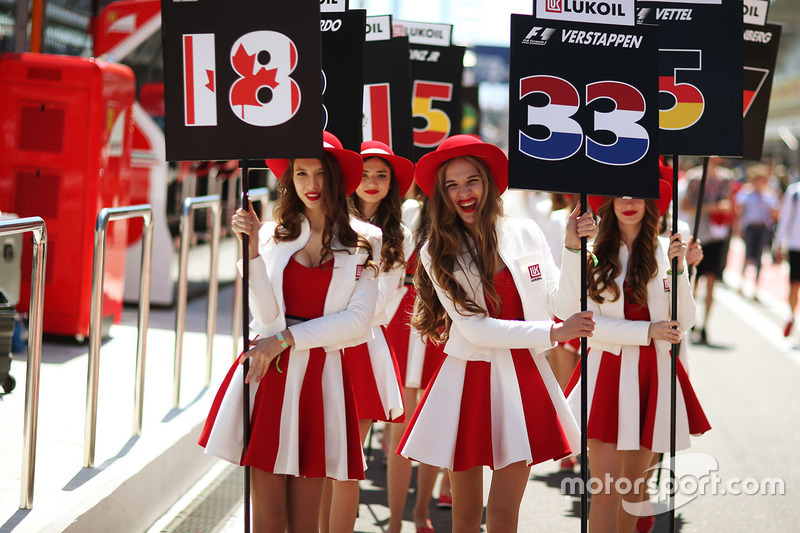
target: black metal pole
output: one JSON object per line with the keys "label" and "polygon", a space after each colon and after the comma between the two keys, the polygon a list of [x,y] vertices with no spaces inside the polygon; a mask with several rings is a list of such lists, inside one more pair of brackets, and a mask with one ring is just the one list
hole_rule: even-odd
{"label": "black metal pole", "polygon": [[[588,445],[587,431],[588,423],[588,387],[587,383],[588,375],[588,346],[586,337],[581,337],[581,460],[580,464],[581,478],[581,533],[587,533],[588,527],[589,502],[588,497],[588,476],[589,472],[587,451]],[[581,311],[586,311],[588,306],[587,297],[587,237],[581,237]],[[581,193],[581,215],[586,214],[588,198],[586,193]]]}
{"label": "black metal pole", "polygon": [[[249,351],[249,238],[247,234],[242,234],[242,256],[243,260],[242,277],[242,322],[243,352]],[[242,458],[246,454],[250,435],[250,399],[249,384],[244,381],[249,370],[249,359],[244,361],[243,370],[243,446]],[[241,176],[241,206],[245,211],[249,210],[250,203],[249,198],[249,168],[247,160],[240,160]],[[250,533],[250,469],[245,464],[244,469],[244,533]]]}
{"label": "black metal pole", "polygon": [[[705,187],[707,178],[709,160],[708,156],[703,158],[701,180],[699,188],[692,236],[695,242],[697,239],[704,200]],[[694,273],[694,267],[689,265],[689,278],[691,279]],[[673,169],[673,175],[677,177],[677,171]],[[675,163],[676,169],[678,165]]]}
{"label": "black metal pole", "polygon": [[[670,476],[669,509],[670,533],[675,533],[675,513],[674,504],[676,481],[675,475],[676,429],[677,362],[680,348],[680,343],[672,344],[671,354],[670,415]],[[678,233],[678,176],[679,156],[675,154],[673,160],[673,182],[672,191],[673,197],[672,234]],[[678,277],[678,258],[674,257],[671,266],[672,272],[671,287],[672,309],[672,321],[677,321],[678,299],[677,295]]]}

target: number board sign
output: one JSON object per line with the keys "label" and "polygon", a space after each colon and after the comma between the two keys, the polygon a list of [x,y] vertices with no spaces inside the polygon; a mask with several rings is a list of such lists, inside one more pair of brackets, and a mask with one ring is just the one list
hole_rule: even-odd
{"label": "number board sign", "polygon": [[782,26],[774,24],[759,26],[745,24],[744,29],[744,72],[743,85],[744,135],[743,158],[753,160],[760,160],[762,155],[764,135],[768,112],[769,102]]}
{"label": "number board sign", "polygon": [[742,44],[742,1],[729,0],[717,5],[692,5],[684,3],[638,2],[639,9],[638,20],[659,25],[659,50],[660,129],[659,148],[661,154],[742,156],[742,117],[738,110],[742,109]]}
{"label": "number board sign", "polygon": [[630,27],[543,20],[523,15],[512,15],[509,117],[509,133],[510,187],[559,192],[654,198],[658,196],[658,151],[655,142],[658,134],[657,55],[657,27],[642,25]]}
{"label": "number board sign", "polygon": [[439,144],[449,136],[460,133],[461,115],[461,83],[463,71],[463,59],[466,48],[462,46],[443,47],[423,45],[411,45],[412,99],[413,103],[412,107],[414,139],[414,161],[418,160],[423,155],[436,149]]}
{"label": "number board sign", "polygon": [[320,29],[319,7],[314,0],[302,0],[280,5],[252,0],[232,0],[225,2],[180,2],[162,0],[162,31],[164,58],[166,121],[166,148],[168,160],[255,159],[269,157],[319,157],[321,152],[322,97],[320,89]]}
{"label": "number board sign", "polygon": [[364,62],[364,88],[362,126],[362,140],[378,140],[390,146],[397,155],[412,159],[413,149],[411,74],[409,56],[409,43],[407,37],[396,37],[383,40],[368,40],[365,45]]}
{"label": "number board sign", "polygon": [[434,24],[393,20],[393,35],[405,35],[409,36],[412,84],[412,108],[414,135],[414,161],[436,148],[443,140],[452,135],[460,133],[461,113],[461,84],[463,72],[463,59],[466,47],[451,45],[452,24]]}
{"label": "number board sign", "polygon": [[361,137],[363,88],[363,59],[365,39],[366,10],[352,10],[345,12],[321,13],[322,69],[323,99],[323,128],[337,136],[345,148],[360,152]]}

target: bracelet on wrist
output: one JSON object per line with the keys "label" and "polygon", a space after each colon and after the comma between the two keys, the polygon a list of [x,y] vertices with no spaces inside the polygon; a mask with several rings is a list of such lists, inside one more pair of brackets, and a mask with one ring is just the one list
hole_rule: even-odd
{"label": "bracelet on wrist", "polygon": [[[594,266],[598,266],[598,260],[596,256],[594,255],[592,251],[588,251],[588,256],[592,259]],[[570,252],[577,254],[580,253],[581,249],[574,249],[570,248],[565,245],[565,249]]]}
{"label": "bracelet on wrist", "polygon": [[279,332],[275,335],[280,344],[282,349],[285,350],[289,348],[289,346],[282,333],[283,332]]}

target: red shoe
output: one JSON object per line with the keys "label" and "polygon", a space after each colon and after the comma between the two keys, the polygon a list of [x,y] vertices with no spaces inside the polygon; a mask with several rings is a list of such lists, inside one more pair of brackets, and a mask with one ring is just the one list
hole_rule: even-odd
{"label": "red shoe", "polygon": [[784,337],[789,337],[790,334],[793,327],[794,321],[792,317],[787,323],[783,331]]}
{"label": "red shoe", "polygon": [[416,533],[435,533],[435,531],[429,518],[426,521],[426,526],[417,526],[416,529]]}
{"label": "red shoe", "polygon": [[452,508],[452,496],[447,494],[440,494],[437,500],[436,504],[438,508]]}
{"label": "red shoe", "polygon": [[635,528],[635,533],[650,533],[653,531],[655,524],[655,516],[652,515],[638,518]]}
{"label": "red shoe", "polygon": [[578,465],[577,457],[573,456],[571,457],[567,457],[561,460],[560,465],[560,472],[574,472],[575,467]]}

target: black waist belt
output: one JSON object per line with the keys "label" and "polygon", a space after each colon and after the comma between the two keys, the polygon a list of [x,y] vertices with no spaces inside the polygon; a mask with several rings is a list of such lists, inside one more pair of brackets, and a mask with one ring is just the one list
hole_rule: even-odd
{"label": "black waist belt", "polygon": [[310,320],[309,318],[300,317],[292,315],[286,314],[285,317],[287,327],[290,326],[298,324]]}

